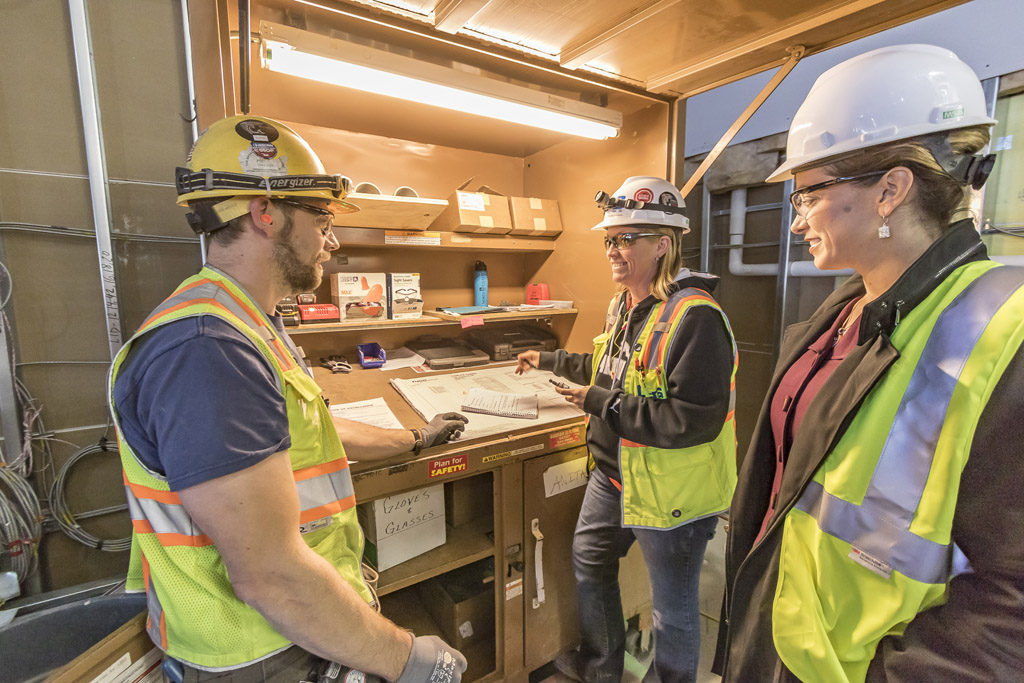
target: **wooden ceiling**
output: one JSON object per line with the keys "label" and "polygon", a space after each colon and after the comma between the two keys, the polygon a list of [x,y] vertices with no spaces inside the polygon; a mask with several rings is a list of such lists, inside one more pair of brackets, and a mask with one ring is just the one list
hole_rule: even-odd
{"label": "wooden ceiling", "polygon": [[809,55],[959,4],[966,0],[372,0],[338,3],[394,13],[418,22],[440,34],[455,34],[482,39],[491,38],[512,49],[522,49],[526,54],[543,55],[566,70],[581,69],[601,74],[653,93],[685,97],[783,63],[791,46],[803,45]]}
{"label": "wooden ceiling", "polygon": [[[189,0],[194,47],[212,31],[219,51],[219,77],[209,59],[197,58],[197,80],[215,75],[228,114],[239,109],[238,4],[250,5],[250,26],[257,40],[260,22],[264,20],[448,65],[456,65],[558,95],[608,107],[627,115],[657,103],[668,103],[783,64],[798,45],[806,56],[962,3],[968,0],[216,0]],[[252,110],[289,121],[522,157],[549,146],[567,136],[513,124],[504,124],[421,105],[394,106],[385,98],[271,73],[261,68],[256,47],[250,58]],[[723,112],[730,120],[740,113]]]}

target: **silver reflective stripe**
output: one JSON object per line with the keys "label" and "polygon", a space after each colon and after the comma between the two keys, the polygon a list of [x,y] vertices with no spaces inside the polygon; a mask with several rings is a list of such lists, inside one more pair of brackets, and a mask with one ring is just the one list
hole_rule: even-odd
{"label": "silver reflective stripe", "polygon": [[240,305],[224,288],[214,283],[207,283],[184,290],[176,295],[169,298],[162,303],[154,313],[158,314],[175,306],[195,300],[204,298],[214,300],[257,331],[266,327],[261,320],[255,320],[244,307]]}
{"label": "silver reflective stripe", "polygon": [[182,505],[163,503],[152,499],[138,498],[130,489],[126,487],[129,509],[133,519],[144,520],[148,522],[155,533],[174,533],[192,536],[203,534],[198,529]]}
{"label": "silver reflective stripe", "polygon": [[938,317],[902,399],[865,496],[864,505],[886,514],[905,528],[909,527],[924,491],[937,444],[952,395],[964,366],[978,340],[996,313],[1024,281],[1024,268],[996,267],[984,273],[962,291]]}
{"label": "silver reflective stripe", "polygon": [[996,267],[984,273],[962,291],[938,317],[900,403],[862,504],[857,505],[831,495],[819,483],[812,481],[795,506],[814,517],[822,531],[847,543],[912,579],[926,583],[943,583],[950,578],[954,558],[951,545],[929,541],[910,532],[909,527],[922,497],[953,392],[971,352],[996,313],[1024,282],[1024,268]]}
{"label": "silver reflective stripe", "polygon": [[147,597],[147,606],[149,614],[149,622],[147,630],[154,643],[163,649],[164,645],[160,628],[160,624],[162,619],[162,606],[158,598],[151,577],[147,585],[146,595]]}
{"label": "silver reflective stripe", "polygon": [[331,473],[296,482],[302,512],[313,509],[354,496],[354,490],[348,467]]}
{"label": "silver reflective stripe", "polygon": [[816,518],[819,527],[824,533],[850,543],[855,547],[911,579],[926,583],[944,583],[949,576],[949,546],[929,541],[906,530],[897,528],[882,515],[873,510],[836,497],[825,491],[820,483],[811,481],[795,507]]}

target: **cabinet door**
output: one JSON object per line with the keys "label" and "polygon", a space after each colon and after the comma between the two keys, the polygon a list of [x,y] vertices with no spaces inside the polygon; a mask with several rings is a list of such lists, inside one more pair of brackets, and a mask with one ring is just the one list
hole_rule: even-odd
{"label": "cabinet door", "polygon": [[[576,591],[571,561],[572,538],[584,493],[586,480],[586,447],[578,447],[529,460],[524,463],[523,496],[525,563],[524,573],[525,597],[524,604],[525,668],[529,671],[544,665],[559,653],[578,642]],[[542,574],[543,595],[538,590],[538,571]],[[539,542],[533,533],[535,524],[544,541]],[[537,563],[538,545],[542,562]]]}

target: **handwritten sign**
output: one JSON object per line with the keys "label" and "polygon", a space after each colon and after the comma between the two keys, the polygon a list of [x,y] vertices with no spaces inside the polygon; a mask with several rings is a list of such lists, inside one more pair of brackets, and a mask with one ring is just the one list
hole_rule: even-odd
{"label": "handwritten sign", "polygon": [[462,328],[466,328],[474,326],[484,325],[484,319],[482,315],[476,315],[472,316],[465,316],[461,318],[460,322]]}
{"label": "handwritten sign", "polygon": [[546,497],[550,497],[578,487],[583,486],[587,483],[586,457],[582,457],[551,467],[544,471],[543,478]]}

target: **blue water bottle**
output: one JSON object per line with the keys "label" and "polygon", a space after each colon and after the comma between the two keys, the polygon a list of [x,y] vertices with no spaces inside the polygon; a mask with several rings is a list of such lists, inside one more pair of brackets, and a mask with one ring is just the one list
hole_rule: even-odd
{"label": "blue water bottle", "polygon": [[488,278],[486,265],[481,261],[477,261],[474,270],[474,305],[479,306],[488,306]]}

